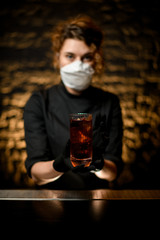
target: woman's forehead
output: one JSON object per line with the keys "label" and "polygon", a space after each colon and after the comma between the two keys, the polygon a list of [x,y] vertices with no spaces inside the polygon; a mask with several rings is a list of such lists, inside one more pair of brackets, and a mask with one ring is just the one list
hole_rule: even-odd
{"label": "woman's forehead", "polygon": [[60,52],[73,53],[79,55],[84,55],[84,54],[92,52],[91,47],[88,46],[84,41],[76,39],[66,39],[63,44],[61,48]]}

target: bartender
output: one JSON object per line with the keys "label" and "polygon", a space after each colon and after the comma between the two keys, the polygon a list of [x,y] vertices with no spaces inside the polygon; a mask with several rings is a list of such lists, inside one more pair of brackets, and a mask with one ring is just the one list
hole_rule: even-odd
{"label": "bartender", "polygon": [[[28,174],[38,186],[42,188],[61,189],[85,189],[108,188],[108,183],[116,180],[122,169],[122,161],[121,157],[122,151],[122,121],[121,110],[118,97],[111,93],[91,86],[93,75],[102,73],[103,65],[102,45],[103,35],[99,27],[95,24],[93,20],[85,16],[78,16],[78,17],[62,22],[56,27],[52,35],[53,50],[54,58],[54,67],[58,69],[60,73],[61,79],[60,83],[49,88],[32,94],[25,107],[24,114],[24,118],[25,136],[27,148],[27,157],[25,164]],[[88,113],[92,114],[93,120],[93,156],[91,165],[88,167],[81,166],[74,168],[70,162],[69,151],[69,113]]]}

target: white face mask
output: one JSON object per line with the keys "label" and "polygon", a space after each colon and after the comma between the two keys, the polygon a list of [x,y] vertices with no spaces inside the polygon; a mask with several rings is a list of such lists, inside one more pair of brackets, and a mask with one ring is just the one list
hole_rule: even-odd
{"label": "white face mask", "polygon": [[94,74],[94,70],[89,64],[81,62],[82,61],[74,61],[74,62],[65,66],[61,68],[60,69],[61,78],[65,86],[69,87],[78,91],[80,91],[84,90],[88,88],[90,84],[92,79],[92,75]]}

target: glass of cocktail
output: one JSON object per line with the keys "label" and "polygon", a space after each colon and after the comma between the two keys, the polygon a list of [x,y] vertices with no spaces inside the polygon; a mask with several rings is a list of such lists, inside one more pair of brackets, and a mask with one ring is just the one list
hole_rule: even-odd
{"label": "glass of cocktail", "polygon": [[78,166],[82,164],[86,167],[87,167],[91,164],[92,158],[92,114],[86,113],[73,113],[75,114],[70,114],[70,156],[71,162],[73,166],[74,167]]}

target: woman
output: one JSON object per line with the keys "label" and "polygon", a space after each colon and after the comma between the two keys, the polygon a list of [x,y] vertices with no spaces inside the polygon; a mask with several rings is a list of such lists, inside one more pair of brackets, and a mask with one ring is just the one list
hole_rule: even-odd
{"label": "woman", "polygon": [[[26,168],[29,175],[35,182],[38,186],[62,189],[83,189],[108,188],[108,182],[114,181],[117,177],[121,169],[122,163],[121,157],[122,141],[122,124],[121,111],[118,98],[113,94],[98,89],[91,86],[92,76],[101,72],[103,68],[103,62],[101,48],[102,40],[103,36],[101,31],[89,17],[78,17],[69,20],[58,25],[53,34],[54,66],[60,70],[61,79],[61,83],[41,92],[34,93],[26,104],[24,114],[25,132],[28,156],[25,163]],[[67,144],[69,137],[69,114],[79,112],[91,113],[93,117],[93,159],[90,167],[83,167],[73,168],[70,162],[69,155],[69,145]]]}

